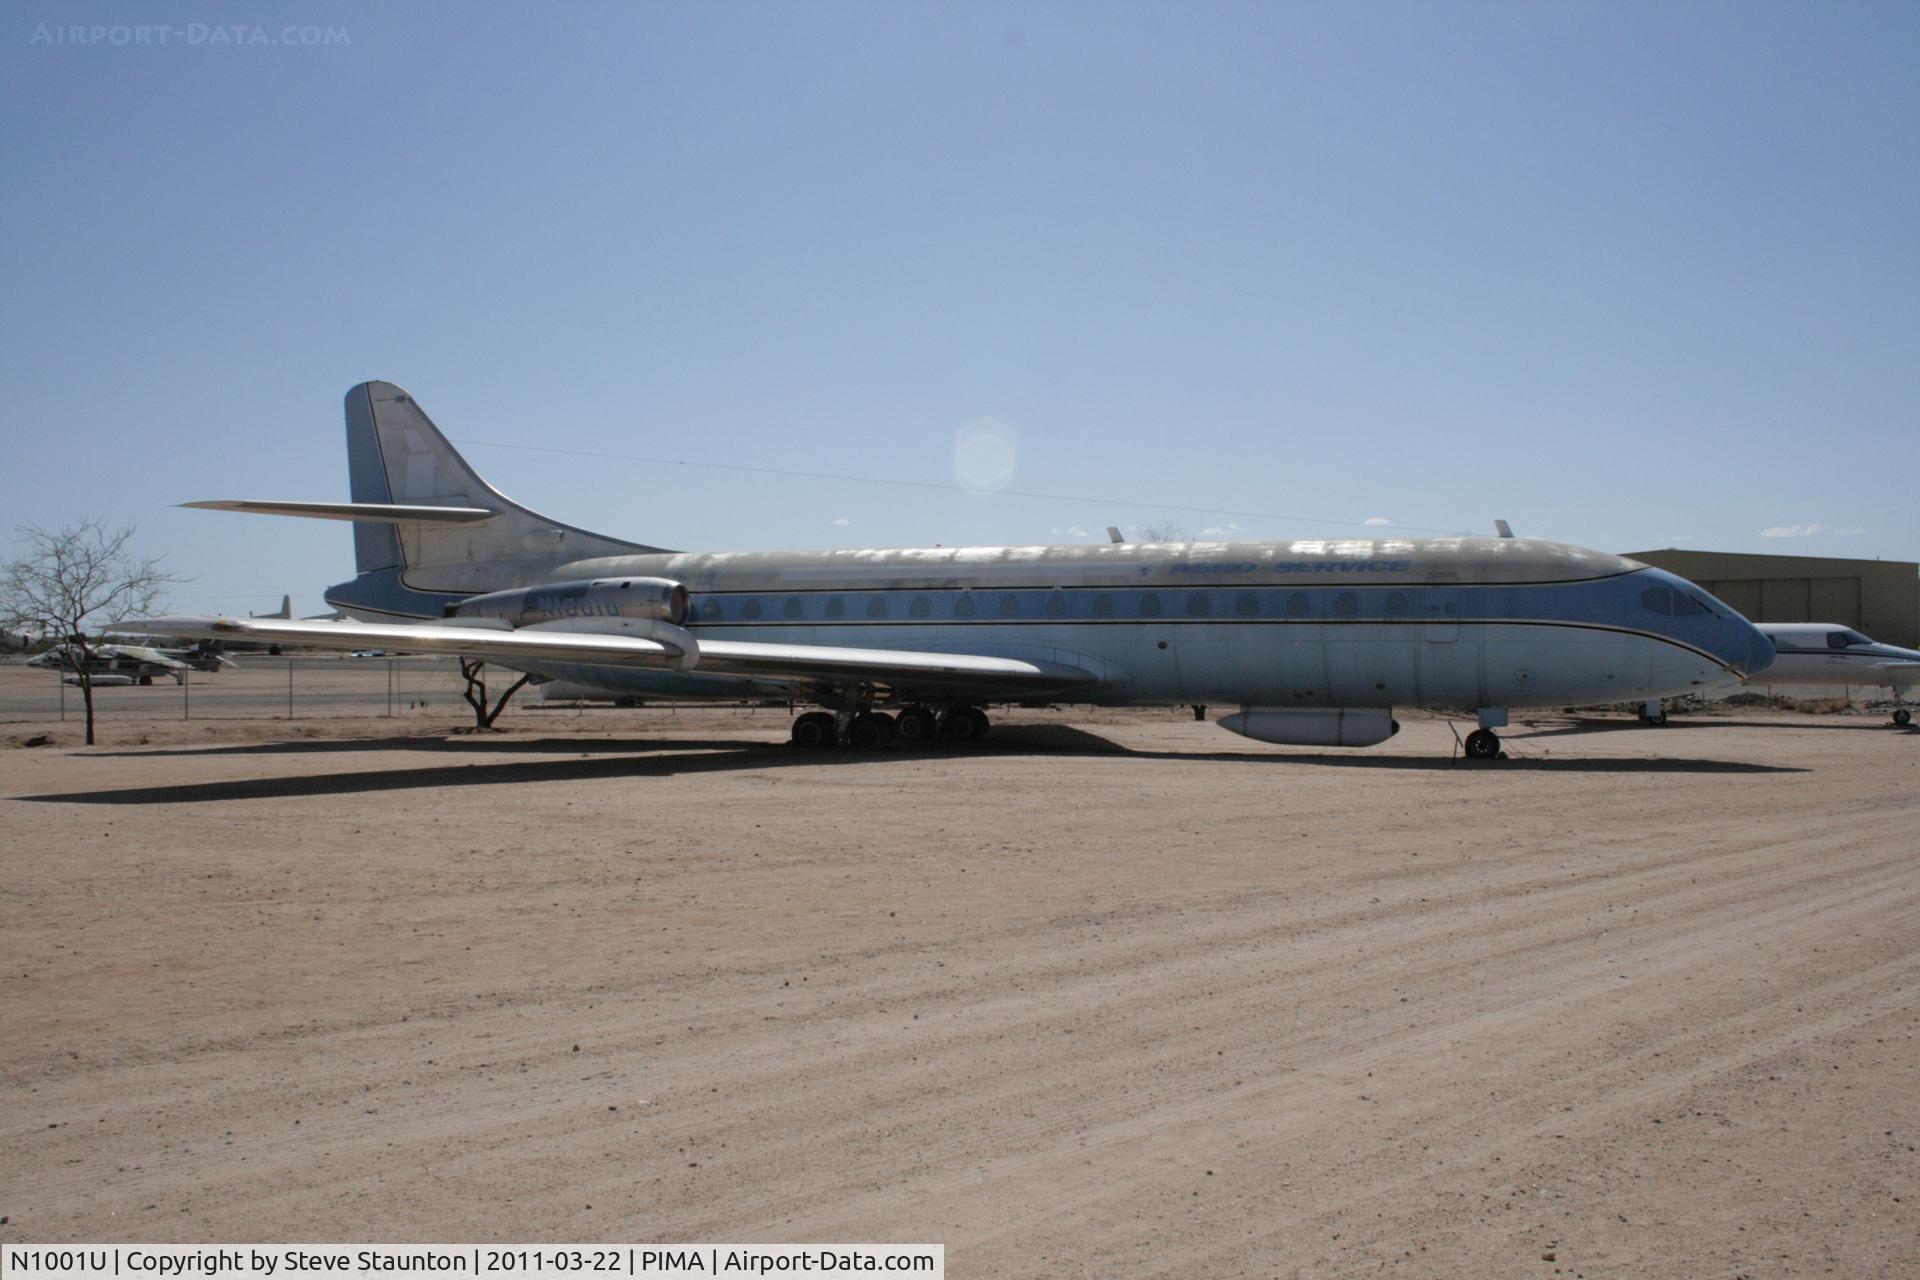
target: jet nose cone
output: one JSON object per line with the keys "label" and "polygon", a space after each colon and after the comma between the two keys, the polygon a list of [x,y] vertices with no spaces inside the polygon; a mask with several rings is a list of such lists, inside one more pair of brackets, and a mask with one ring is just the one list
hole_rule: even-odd
{"label": "jet nose cone", "polygon": [[1763,633],[1750,626],[1746,629],[1750,632],[1746,659],[1737,666],[1743,677],[1749,678],[1771,666],[1776,658],[1776,651],[1770,639]]}

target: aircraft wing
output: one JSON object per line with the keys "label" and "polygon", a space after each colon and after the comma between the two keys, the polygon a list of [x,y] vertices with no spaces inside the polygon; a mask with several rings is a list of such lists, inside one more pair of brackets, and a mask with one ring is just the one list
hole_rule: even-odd
{"label": "aircraft wing", "polygon": [[204,639],[244,638],[350,651],[375,647],[407,652],[457,655],[521,666],[552,662],[673,669],[824,685],[862,682],[1018,694],[1029,690],[1060,689],[1094,680],[1094,674],[1077,666],[990,655],[816,645],[700,640],[674,628],[685,644],[640,636],[474,622],[393,624],[259,618],[199,617],[144,620],[137,624],[147,633]]}
{"label": "aircraft wing", "polygon": [[548,661],[666,667],[682,656],[680,648],[645,637],[575,633],[545,629],[518,629],[429,623],[397,624],[224,617],[185,617],[144,620],[138,624],[145,632],[194,639],[243,638],[349,651],[376,648],[499,660],[504,663]]}
{"label": "aircraft wing", "polygon": [[186,669],[187,664],[150,647],[132,645],[108,644],[94,646],[93,652],[96,657],[112,659],[117,658],[136,661],[171,670]]}
{"label": "aircraft wing", "polygon": [[811,645],[705,640],[699,642],[698,671],[772,678],[797,678],[818,683],[835,683],[835,679],[960,688],[1061,688],[1094,680],[1093,673],[1074,666],[987,655]]}

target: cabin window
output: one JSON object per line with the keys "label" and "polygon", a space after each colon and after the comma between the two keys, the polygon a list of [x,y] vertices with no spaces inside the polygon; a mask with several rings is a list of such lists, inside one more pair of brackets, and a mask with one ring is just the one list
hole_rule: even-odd
{"label": "cabin window", "polygon": [[1186,609],[1188,615],[1194,617],[1203,617],[1210,614],[1211,604],[1209,595],[1204,592],[1195,592],[1188,599]]}
{"label": "cabin window", "polygon": [[742,612],[744,618],[750,620],[756,620],[762,617],[763,605],[761,599],[757,597],[749,597],[744,602]]}
{"label": "cabin window", "polygon": [[911,616],[917,618],[927,618],[930,614],[930,602],[926,596],[918,596],[913,599],[910,608]]}
{"label": "cabin window", "polygon": [[1410,611],[1409,599],[1405,593],[1396,591],[1390,594],[1386,603],[1386,614],[1391,617],[1406,617]]}
{"label": "cabin window", "polygon": [[971,595],[962,593],[958,598],[954,607],[954,614],[958,617],[973,617],[976,612],[976,605]]}
{"label": "cabin window", "polygon": [[1334,611],[1335,615],[1341,617],[1356,617],[1359,611],[1357,595],[1350,592],[1342,592],[1336,599]]}
{"label": "cabin window", "polygon": [[1000,616],[1008,618],[1017,617],[1019,613],[1019,600],[1016,595],[1009,593],[1002,596],[999,607]]}
{"label": "cabin window", "polygon": [[868,603],[866,610],[866,616],[870,619],[882,619],[888,617],[888,605],[886,596],[874,596]]}
{"label": "cabin window", "polygon": [[723,607],[720,600],[709,598],[701,603],[699,611],[703,621],[720,621],[723,614]]}
{"label": "cabin window", "polygon": [[1293,618],[1307,617],[1310,612],[1310,603],[1308,597],[1303,593],[1295,592],[1288,597],[1285,608],[1286,616]]}
{"label": "cabin window", "polygon": [[1115,608],[1114,603],[1110,595],[1102,593],[1095,596],[1092,606],[1092,612],[1094,616],[1104,618],[1113,616]]}
{"label": "cabin window", "polygon": [[836,619],[844,617],[845,613],[845,604],[843,599],[839,597],[833,597],[828,600],[825,609],[825,617]]}
{"label": "cabin window", "polygon": [[796,597],[788,597],[783,606],[783,616],[788,619],[798,619],[802,616],[803,608],[801,600]]}
{"label": "cabin window", "polygon": [[1147,593],[1142,596],[1139,610],[1141,615],[1147,617],[1159,617],[1162,610],[1161,602],[1157,594]]}
{"label": "cabin window", "polygon": [[1055,618],[1065,617],[1067,610],[1064,595],[1058,591],[1054,591],[1048,596],[1045,607],[1045,612],[1048,617]]}
{"label": "cabin window", "polygon": [[1250,592],[1239,594],[1235,605],[1236,613],[1242,617],[1255,617],[1259,611],[1259,603],[1255,594]]}

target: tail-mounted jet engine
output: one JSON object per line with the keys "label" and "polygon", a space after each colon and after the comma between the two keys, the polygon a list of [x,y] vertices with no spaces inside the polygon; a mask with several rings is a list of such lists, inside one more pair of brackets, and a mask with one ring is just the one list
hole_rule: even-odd
{"label": "tail-mounted jet engine", "polygon": [[674,665],[689,670],[698,662],[699,644],[683,627],[690,610],[689,594],[682,583],[645,576],[557,582],[495,592],[468,598],[447,607],[448,623],[482,627],[549,630],[646,637],[670,646],[681,655]]}
{"label": "tail-mounted jet engine", "polygon": [[465,599],[448,607],[448,618],[498,618],[515,627],[580,620],[621,618],[660,621],[678,626],[684,623],[689,611],[689,593],[681,583],[647,576],[558,582],[494,592]]}
{"label": "tail-mounted jet engine", "polygon": [[1318,709],[1302,708],[1250,708],[1222,717],[1218,722],[1220,726],[1243,736],[1265,742],[1293,745],[1360,747],[1375,745],[1398,733],[1400,726],[1387,710],[1339,708]]}

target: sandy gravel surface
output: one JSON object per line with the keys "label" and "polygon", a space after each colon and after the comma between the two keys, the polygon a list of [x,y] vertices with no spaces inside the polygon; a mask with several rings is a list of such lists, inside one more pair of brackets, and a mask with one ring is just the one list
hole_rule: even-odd
{"label": "sandy gravel surface", "polygon": [[36,726],[9,723],[0,750],[0,1240],[933,1240],[956,1276],[1920,1276],[1920,737],[1865,718],[1758,715],[1650,730],[1553,716],[1509,735],[1516,758],[1494,767],[1450,761],[1447,724],[1420,718],[1384,747],[1339,754],[1258,745],[1162,712],[1013,716],[983,748],[805,756],[782,746],[785,718],[764,712],[520,714],[491,739],[449,738],[427,723],[117,722],[101,748],[16,747]]}

